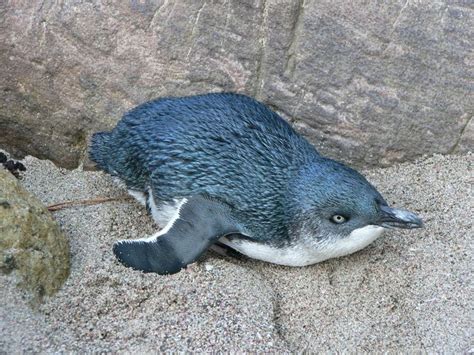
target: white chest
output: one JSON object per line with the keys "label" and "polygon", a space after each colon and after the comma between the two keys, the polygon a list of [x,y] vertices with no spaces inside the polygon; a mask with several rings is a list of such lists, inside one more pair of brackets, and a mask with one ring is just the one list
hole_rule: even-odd
{"label": "white chest", "polygon": [[291,266],[305,266],[320,262],[328,259],[350,254],[362,249],[379,237],[382,233],[384,228],[378,226],[371,225],[354,230],[348,237],[340,239],[332,240],[316,243],[303,243],[289,246],[285,248],[276,248],[263,244],[252,242],[245,240],[221,238],[221,242],[250,257],[261,260],[277,264]]}

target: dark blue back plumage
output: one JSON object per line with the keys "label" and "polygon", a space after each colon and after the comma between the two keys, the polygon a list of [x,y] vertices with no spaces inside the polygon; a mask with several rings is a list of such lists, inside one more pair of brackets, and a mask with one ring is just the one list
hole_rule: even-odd
{"label": "dark blue back plumage", "polygon": [[293,130],[290,125],[264,105],[246,96],[227,93],[178,98],[162,98],[141,105],[128,112],[110,133],[96,133],[92,139],[91,158],[105,171],[124,180],[129,188],[142,191],[150,185],[157,200],[163,201],[203,193],[223,200],[233,206],[237,217],[245,223],[245,228],[253,235],[263,240],[287,235],[286,220],[292,217],[286,194],[288,183],[304,164],[321,158],[313,147]]}
{"label": "dark blue back plumage", "polygon": [[[153,205],[179,200],[178,213],[162,220],[170,220],[163,230],[149,238],[116,242],[113,252],[124,265],[143,271],[164,274],[174,273],[193,262],[211,245],[217,241],[252,257],[285,265],[302,266],[354,252],[367,245],[380,235],[383,228],[418,228],[422,226],[422,220],[411,212],[390,208],[377,190],[358,172],[342,164],[322,156],[284,120],[261,103],[242,95],[226,93],[177,98],[163,98],[143,104],[128,112],[111,132],[96,133],[92,138],[90,157],[100,168],[124,181],[130,190],[151,194],[150,206],[157,214],[167,205]],[[154,216],[161,224],[161,217]]]}

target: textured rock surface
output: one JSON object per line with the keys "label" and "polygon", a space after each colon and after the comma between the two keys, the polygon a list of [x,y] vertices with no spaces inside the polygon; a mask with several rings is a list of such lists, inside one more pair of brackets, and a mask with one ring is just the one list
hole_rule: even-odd
{"label": "textured rock surface", "polygon": [[[6,352],[114,352],[199,351],[300,352],[305,349],[314,352],[387,352],[468,353],[473,347],[472,254],[472,190],[470,181],[474,156],[470,155],[445,157],[436,156],[427,160],[369,171],[368,176],[391,202],[420,213],[427,226],[423,230],[390,232],[363,251],[350,256],[303,268],[282,267],[252,260],[223,259],[211,253],[187,270],[171,276],[144,274],[125,268],[114,260],[110,247],[115,240],[152,234],[156,229],[143,208],[134,202],[128,201],[65,209],[54,213],[71,242],[72,265],[71,275],[58,293],[34,312],[27,306],[8,275],[0,275],[0,349]],[[96,172],[68,171],[56,168],[52,163],[28,157],[25,162],[29,171],[23,182],[26,188],[48,204],[66,200],[119,195],[125,193],[113,185],[108,177]]]}
{"label": "textured rock surface", "polygon": [[45,295],[49,296],[55,293],[67,278],[69,271],[69,248],[68,241],[44,206],[35,198],[25,191],[9,172],[0,166],[0,271],[10,274],[13,270],[15,276],[19,277],[19,285],[33,293],[33,299],[38,300]]}
{"label": "textured rock surface", "polygon": [[182,3],[171,1],[136,0],[106,4],[95,1],[56,2],[55,1],[0,2],[0,65],[8,70],[0,71],[0,132],[0,145],[18,154],[29,153],[49,158],[67,167],[74,167],[83,159],[87,138],[91,132],[111,127],[127,109],[146,100],[165,95],[182,95],[225,90],[244,92],[262,100],[284,115],[324,153],[361,165],[383,165],[414,158],[422,154],[437,152],[463,152],[473,147],[472,117],[474,110],[472,79],[474,62],[473,51],[474,25],[472,4],[465,1],[345,1],[341,0],[255,1],[227,1]]}

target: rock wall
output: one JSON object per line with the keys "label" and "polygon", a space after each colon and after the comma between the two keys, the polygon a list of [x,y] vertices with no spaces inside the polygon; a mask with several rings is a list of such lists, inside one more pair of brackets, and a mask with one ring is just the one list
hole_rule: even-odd
{"label": "rock wall", "polygon": [[66,167],[75,167],[84,159],[88,136],[91,132],[111,128],[124,112],[139,103],[163,95],[184,95],[216,91],[239,91],[258,98],[282,114],[323,153],[356,165],[385,165],[436,152],[448,153],[473,149],[474,128],[471,120],[474,111],[473,78],[474,9],[469,1],[404,0],[400,1],[286,0],[189,2],[140,0],[118,2],[33,0],[29,1],[0,1],[0,93],[0,146],[18,155],[29,154],[50,159]]}

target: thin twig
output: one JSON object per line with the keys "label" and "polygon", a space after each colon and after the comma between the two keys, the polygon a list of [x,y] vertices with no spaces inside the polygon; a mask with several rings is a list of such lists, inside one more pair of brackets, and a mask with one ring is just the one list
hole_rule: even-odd
{"label": "thin twig", "polygon": [[55,211],[66,208],[75,206],[84,205],[91,205],[98,204],[106,202],[117,201],[131,200],[133,198],[130,196],[121,196],[117,197],[104,197],[85,200],[66,201],[48,206],[47,209],[50,211]]}

